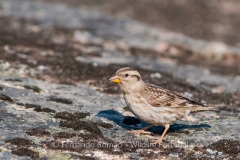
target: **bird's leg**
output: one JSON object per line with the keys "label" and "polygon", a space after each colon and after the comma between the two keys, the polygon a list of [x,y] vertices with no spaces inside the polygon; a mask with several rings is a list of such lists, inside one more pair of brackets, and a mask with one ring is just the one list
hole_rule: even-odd
{"label": "bird's leg", "polygon": [[150,124],[152,125],[149,125],[145,127],[140,130],[132,130],[128,132],[135,134],[133,135],[140,135],[142,133],[150,134],[152,132],[144,131],[151,127],[155,125]]}
{"label": "bird's leg", "polygon": [[165,129],[163,133],[159,139],[154,142],[154,144],[161,143],[162,143],[162,141],[164,137],[170,126],[171,125],[167,124],[165,125]]}

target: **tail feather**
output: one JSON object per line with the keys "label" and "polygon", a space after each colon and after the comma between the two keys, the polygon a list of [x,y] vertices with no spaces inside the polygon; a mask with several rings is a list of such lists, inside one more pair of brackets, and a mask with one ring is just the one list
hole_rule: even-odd
{"label": "tail feather", "polygon": [[199,111],[206,111],[215,110],[215,111],[220,109],[217,107],[207,107],[197,106],[193,106],[192,108],[192,112]]}

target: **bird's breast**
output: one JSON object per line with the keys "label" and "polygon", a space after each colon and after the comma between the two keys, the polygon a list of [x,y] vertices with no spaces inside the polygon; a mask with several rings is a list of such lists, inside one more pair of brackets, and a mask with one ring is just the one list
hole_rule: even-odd
{"label": "bird's breast", "polygon": [[126,94],[124,95],[125,101],[126,103],[134,115],[139,118],[142,116],[139,116],[143,113],[141,112],[146,109],[145,104],[143,98],[141,98],[141,96],[137,94]]}
{"label": "bird's breast", "polygon": [[129,94],[124,94],[124,96],[126,103],[130,108],[134,108],[138,106],[139,104],[144,103],[142,99],[141,100],[141,96],[137,94],[131,94],[133,95]]}

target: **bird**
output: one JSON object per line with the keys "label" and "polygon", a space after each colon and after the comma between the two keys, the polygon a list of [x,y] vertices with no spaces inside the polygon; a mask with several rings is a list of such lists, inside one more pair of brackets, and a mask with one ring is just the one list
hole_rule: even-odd
{"label": "bird", "polygon": [[171,124],[178,120],[185,118],[190,112],[199,111],[216,110],[216,107],[205,107],[202,103],[195,101],[176,93],[158,86],[152,84],[146,83],[142,80],[140,73],[137,70],[130,67],[125,67],[116,71],[116,72],[109,80],[109,81],[118,85],[124,96],[125,101],[131,112],[138,118],[149,124],[149,125],[139,130],[135,130],[129,131],[135,135],[139,135],[144,132],[148,133],[146,130],[153,126],[163,126],[165,127],[164,131],[159,139],[158,139],[153,143],[157,144],[162,142]]}

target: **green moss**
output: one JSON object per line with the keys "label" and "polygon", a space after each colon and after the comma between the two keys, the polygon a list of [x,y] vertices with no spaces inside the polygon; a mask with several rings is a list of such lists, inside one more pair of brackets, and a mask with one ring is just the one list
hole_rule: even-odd
{"label": "green moss", "polygon": [[11,102],[14,102],[14,100],[10,97],[4,94],[0,93],[0,100]]}
{"label": "green moss", "polygon": [[27,148],[17,148],[19,149],[14,149],[12,152],[12,154],[20,156],[24,156],[31,157],[33,159],[38,159],[39,157],[39,153]]}
{"label": "green moss", "polygon": [[60,98],[53,96],[52,96],[47,100],[49,101],[53,101],[58,103],[69,104],[73,104],[73,101],[69,99],[64,98]]}
{"label": "green moss", "polygon": [[240,153],[240,141],[236,140],[219,140],[219,141],[208,146],[205,148],[210,148],[214,150],[220,151],[224,153],[228,154],[232,156],[235,156]]}
{"label": "green moss", "polygon": [[50,132],[40,128],[35,128],[33,129],[27,130],[26,133],[27,134],[31,136],[43,137],[44,136],[49,136],[52,134]]}
{"label": "green moss", "polygon": [[18,138],[8,139],[4,141],[7,143],[8,143],[19,146],[29,146],[34,144],[31,140],[24,138],[16,137]]}
{"label": "green moss", "polygon": [[23,87],[27,89],[31,90],[35,92],[39,92],[38,93],[42,91],[43,90],[38,87],[33,85],[24,85]]}

